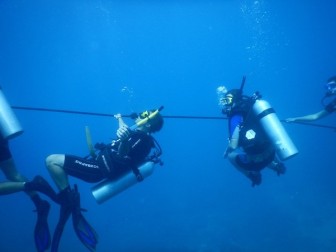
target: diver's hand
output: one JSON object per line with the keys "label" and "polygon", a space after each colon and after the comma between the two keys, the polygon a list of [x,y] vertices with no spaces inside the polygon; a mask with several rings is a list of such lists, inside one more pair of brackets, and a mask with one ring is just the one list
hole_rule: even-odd
{"label": "diver's hand", "polygon": [[228,146],[227,147],[223,155],[224,158],[227,158],[230,153],[234,150],[232,147]]}
{"label": "diver's hand", "polygon": [[117,120],[120,119],[121,119],[121,114],[119,113],[117,114],[114,115],[114,116]]}
{"label": "diver's hand", "polygon": [[119,114],[115,114],[114,117],[118,120],[119,128],[124,127],[129,127],[127,125],[123,120],[121,114],[117,113]]}
{"label": "diver's hand", "polygon": [[117,136],[120,140],[124,140],[128,138],[129,137],[131,132],[130,133],[130,129],[126,126],[125,125],[120,127],[119,127],[116,134],[117,134]]}
{"label": "diver's hand", "polygon": [[286,118],[284,121],[288,123],[294,122],[298,119],[294,118]]}

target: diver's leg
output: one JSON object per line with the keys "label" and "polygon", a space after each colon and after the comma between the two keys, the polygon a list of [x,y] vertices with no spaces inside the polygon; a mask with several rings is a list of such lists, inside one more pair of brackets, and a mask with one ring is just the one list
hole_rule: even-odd
{"label": "diver's leg", "polygon": [[44,251],[49,248],[51,239],[47,220],[50,208],[50,204],[46,201],[41,199],[37,193],[33,190],[27,190],[26,185],[28,180],[22,175],[17,171],[15,163],[11,157],[10,159],[3,161],[0,165],[2,170],[6,177],[6,178],[11,181],[0,183],[0,195],[24,191],[29,195],[34,204],[36,208],[37,216],[37,220],[34,231],[34,238],[36,247],[39,252]]}
{"label": "diver's leg", "polygon": [[286,167],[283,162],[282,162],[275,156],[274,160],[267,166],[269,169],[274,170],[277,174],[279,176],[283,174],[285,174],[286,170]]}
{"label": "diver's leg", "polygon": [[20,174],[17,170],[13,159],[11,158],[9,159],[1,162],[0,165],[1,169],[3,172],[5,176],[9,181],[3,182],[0,183],[0,195],[4,195],[22,191],[24,190],[24,182],[28,180],[26,178]]}
{"label": "diver's leg", "polygon": [[51,176],[59,190],[61,190],[61,191],[65,189],[69,186],[68,177],[68,176],[64,169],[63,170],[64,165],[65,155],[61,154],[55,154],[48,156],[46,159],[46,165],[49,172]]}
{"label": "diver's leg", "polygon": [[236,169],[242,173],[252,181],[252,186],[260,185],[262,181],[262,177],[260,171],[252,169],[250,169],[244,168],[250,165],[247,154],[243,153],[245,154],[235,152],[231,152],[228,156],[229,159]]}
{"label": "diver's leg", "polygon": [[237,161],[238,158],[241,158],[241,154],[242,156],[243,154],[235,152],[231,152],[228,156],[229,160],[234,167],[240,172],[244,174],[246,176],[248,175],[248,171],[246,169],[242,168],[240,164]]}

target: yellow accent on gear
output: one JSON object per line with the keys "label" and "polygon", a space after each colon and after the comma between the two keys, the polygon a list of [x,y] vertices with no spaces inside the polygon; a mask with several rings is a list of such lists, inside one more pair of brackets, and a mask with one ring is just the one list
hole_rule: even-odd
{"label": "yellow accent on gear", "polygon": [[88,126],[85,126],[86,138],[87,143],[89,150],[91,156],[95,158],[96,156],[94,146],[92,145],[92,141],[90,131]]}
{"label": "yellow accent on gear", "polygon": [[158,109],[153,112],[149,114],[150,115],[145,118],[140,120],[141,121],[136,122],[137,127],[141,126],[145,124],[151,119],[155,117],[159,112],[159,109]]}

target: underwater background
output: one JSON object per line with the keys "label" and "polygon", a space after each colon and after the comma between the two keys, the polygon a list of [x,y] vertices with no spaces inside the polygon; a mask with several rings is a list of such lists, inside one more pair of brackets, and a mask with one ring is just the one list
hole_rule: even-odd
{"label": "underwater background", "polygon": [[[216,87],[223,84],[228,88],[239,88],[243,76],[246,75],[245,94],[250,95],[257,91],[274,107],[280,119],[316,112],[322,109],[320,101],[324,93],[324,84],[329,77],[336,74],[336,21],[335,14],[336,2],[331,0],[295,1],[242,1],[142,0],[74,0],[70,1],[38,0],[1,0],[0,8],[0,83],[11,105],[16,106],[128,115],[164,105],[163,116],[206,116],[222,117],[216,94]],[[92,185],[70,177],[71,184],[77,184],[81,193],[82,207],[89,211],[83,214],[100,235],[97,251],[108,252],[148,251],[235,252],[280,252],[284,251],[325,252],[336,251],[335,146],[336,133],[332,129],[296,124],[283,124],[299,150],[299,154],[286,162],[287,173],[281,177],[269,170],[263,170],[263,183],[253,189],[249,181],[222,157],[227,144],[227,121],[223,119],[202,119],[166,118],[164,128],[155,135],[163,150],[164,166],[158,166],[151,177],[98,206],[91,193]],[[83,156],[88,154],[84,128],[89,125],[94,142],[107,142],[116,137],[117,123],[113,117],[107,117],[14,109],[24,129],[24,134],[10,141],[12,152],[19,170],[30,179],[39,173],[54,185],[43,163],[49,154],[65,153]],[[33,204],[24,193],[1,196],[0,220],[0,251],[35,251],[33,233],[36,217]],[[77,239],[70,220],[66,226],[58,251],[88,251]],[[59,207],[53,203],[48,222],[52,232],[57,224]],[[335,126],[335,114],[317,123]]]}

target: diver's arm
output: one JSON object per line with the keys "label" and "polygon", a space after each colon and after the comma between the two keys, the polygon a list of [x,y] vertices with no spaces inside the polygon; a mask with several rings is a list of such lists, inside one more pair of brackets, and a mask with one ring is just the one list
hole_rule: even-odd
{"label": "diver's arm", "polygon": [[239,139],[240,125],[237,125],[235,129],[231,138],[229,142],[229,148],[233,150],[236,150],[234,149],[238,148]]}
{"label": "diver's arm", "polygon": [[324,109],[316,113],[303,116],[299,117],[289,118],[285,119],[286,122],[301,122],[314,121],[322,118],[328,115],[330,113]]}
{"label": "diver's arm", "polygon": [[128,152],[128,145],[126,144],[124,144],[127,140],[132,132],[129,128],[128,126],[123,120],[120,114],[116,114],[114,117],[118,120],[119,126],[119,127],[117,130],[116,134],[118,138],[119,144],[118,151],[118,155],[123,156],[121,157],[127,156]]}
{"label": "diver's arm", "polygon": [[116,133],[117,137],[122,141],[127,138],[128,138],[129,134],[130,134],[130,130],[128,126],[123,120],[120,114],[117,114],[113,116],[118,120],[119,126]]}
{"label": "diver's arm", "polygon": [[127,125],[123,120],[121,116],[121,114],[117,114],[113,116],[118,120],[119,126],[119,128],[124,126],[129,127]]}
{"label": "diver's arm", "polygon": [[233,151],[238,148],[239,142],[240,125],[237,125],[233,132],[231,139],[230,138],[229,143],[224,154],[224,157],[226,157]]}

